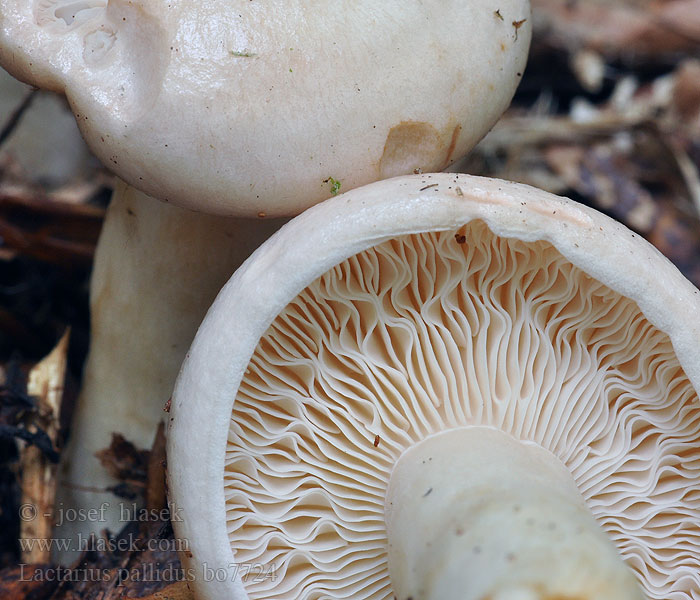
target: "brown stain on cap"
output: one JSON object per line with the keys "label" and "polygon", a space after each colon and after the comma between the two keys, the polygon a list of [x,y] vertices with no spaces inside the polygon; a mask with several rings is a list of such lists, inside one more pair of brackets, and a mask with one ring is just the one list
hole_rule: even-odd
{"label": "brown stain on cap", "polygon": [[390,129],[379,165],[380,177],[383,179],[414,172],[417,168],[423,171],[433,170],[433,166],[439,165],[439,159],[443,145],[440,134],[434,126],[426,122],[408,121],[403,121]]}
{"label": "brown stain on cap", "polygon": [[379,162],[379,175],[381,179],[418,172],[443,171],[452,163],[459,136],[462,131],[462,125],[451,126],[441,133],[432,125],[423,121],[402,121],[397,125],[391,128],[384,144],[384,151]]}
{"label": "brown stain on cap", "polygon": [[461,124],[451,125],[441,132],[429,123],[417,121],[403,121],[390,129],[385,142],[382,156],[379,163],[379,176],[383,179],[415,172],[442,171],[453,162],[453,158],[462,128]]}
{"label": "brown stain on cap", "polygon": [[457,124],[454,129],[452,133],[451,139],[447,151],[443,165],[439,170],[441,171],[447,168],[451,164],[452,160],[451,160],[455,150],[459,136],[462,130],[462,126],[459,124]]}

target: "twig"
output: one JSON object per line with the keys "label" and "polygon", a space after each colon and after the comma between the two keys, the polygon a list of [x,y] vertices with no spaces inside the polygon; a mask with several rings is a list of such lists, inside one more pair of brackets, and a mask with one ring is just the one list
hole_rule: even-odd
{"label": "twig", "polygon": [[27,93],[19,105],[15,109],[12,114],[8,118],[0,131],[0,145],[1,147],[14,131],[20,122],[24,114],[30,107],[39,89],[34,88]]}

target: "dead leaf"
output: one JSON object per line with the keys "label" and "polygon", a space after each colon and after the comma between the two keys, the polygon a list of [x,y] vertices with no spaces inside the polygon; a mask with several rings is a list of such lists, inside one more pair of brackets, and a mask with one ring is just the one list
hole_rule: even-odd
{"label": "dead leaf", "polygon": [[[0,186],[0,233],[3,247],[51,263],[74,269],[77,264],[82,265],[89,264],[94,253],[105,211],[101,208],[83,203],[60,201],[29,186],[4,182]],[[80,189],[86,194],[95,195],[99,189],[98,183],[91,183]]]}
{"label": "dead leaf", "polygon": [[194,600],[194,595],[187,583],[188,582],[178,582],[170,585],[161,591],[155,592],[154,594],[138,599],[141,600]]}
{"label": "dead leaf", "polygon": [[25,564],[0,570],[0,598],[11,600],[48,600],[58,585],[57,581],[46,581],[51,577],[46,577],[51,571],[51,567],[44,565]]}
{"label": "dead leaf", "polygon": [[111,476],[121,482],[111,490],[119,495],[131,499],[143,493],[146,486],[148,467],[149,451],[138,449],[120,433],[116,432],[112,435],[111,446],[96,453],[96,457]]}
{"label": "dead leaf", "polygon": [[700,47],[700,0],[625,0],[612,2],[608,0],[533,0],[532,7],[536,26],[533,41],[533,53],[538,54],[546,53],[542,48],[556,48],[570,56],[583,49],[597,52],[609,61],[620,61],[632,64],[674,64],[679,53],[696,54]]}

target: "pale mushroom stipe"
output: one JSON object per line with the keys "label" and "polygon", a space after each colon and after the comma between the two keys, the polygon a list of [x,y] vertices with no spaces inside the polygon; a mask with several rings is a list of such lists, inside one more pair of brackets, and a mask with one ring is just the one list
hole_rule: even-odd
{"label": "pale mushroom stipe", "polygon": [[407,176],[375,183],[328,200],[289,222],[247,260],[222,290],[200,328],[179,377],[173,399],[168,445],[170,494],[182,517],[174,529],[190,546],[183,563],[198,576],[192,584],[199,600],[331,598],[421,600],[532,600],[550,598],[691,600],[700,597],[700,550],[697,535],[700,518],[700,294],[658,251],[619,223],[574,202],[522,185],[455,174]]}
{"label": "pale mushroom stipe", "polygon": [[[290,216],[340,191],[398,174],[443,169],[466,153],[491,127],[510,101],[525,65],[530,36],[529,2],[522,0],[503,0],[497,12],[489,1],[289,2],[271,12],[269,3],[244,1],[22,0],[0,0],[0,65],[29,84],[65,93],[88,145],[108,167],[128,184],[117,187],[96,256],[92,289],[92,342],[70,446],[64,456],[64,503],[85,509],[113,500],[112,495],[82,491],[114,484],[92,454],[108,445],[111,431],[117,429],[140,446],[148,447],[186,349],[208,304],[233,270],[279,223],[241,223],[232,218]],[[121,526],[115,506],[105,523],[75,523],[65,537]],[[220,216],[195,215],[183,209],[202,211]],[[159,204],[154,197],[183,208]]]}

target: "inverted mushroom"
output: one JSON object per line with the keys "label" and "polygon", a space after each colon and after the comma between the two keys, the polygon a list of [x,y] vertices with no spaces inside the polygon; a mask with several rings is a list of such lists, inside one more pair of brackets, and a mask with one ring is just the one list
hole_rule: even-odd
{"label": "inverted mushroom", "polygon": [[[115,0],[0,0],[0,63],[14,75],[34,85],[66,93],[86,141],[101,160],[130,185],[118,186],[97,254],[92,292],[93,335],[81,400],[65,467],[65,482],[100,488],[111,483],[92,454],[109,443],[110,430],[121,427],[135,443],[147,446],[187,346],[207,306],[226,277],[274,226],[235,223],[230,217],[265,217],[291,215],[333,194],[381,178],[423,170],[442,169],[467,152],[495,122],[509,102],[524,67],[530,35],[529,6],[527,0],[504,0],[496,11],[489,0],[462,2],[390,2],[330,3],[288,2],[272,16],[267,3],[181,0],[162,2]],[[65,504],[86,508],[111,500],[109,496],[73,488]],[[107,523],[75,522],[76,533],[118,527],[119,510],[114,505]],[[192,209],[226,217],[196,216],[183,209]],[[157,204],[153,198],[176,204],[179,209]],[[169,259],[176,255],[185,261],[183,268]]]}
{"label": "inverted mushroom", "polygon": [[290,222],[252,256],[223,289],[200,328],[176,385],[168,450],[171,499],[179,511],[176,534],[190,543],[184,562],[195,574],[194,588],[200,598],[371,598],[426,599],[615,598],[694,599],[700,597],[700,486],[700,356],[700,294],[662,255],[623,226],[585,207],[526,186],[460,175],[441,174],[399,178],[366,186],[323,203]]}

